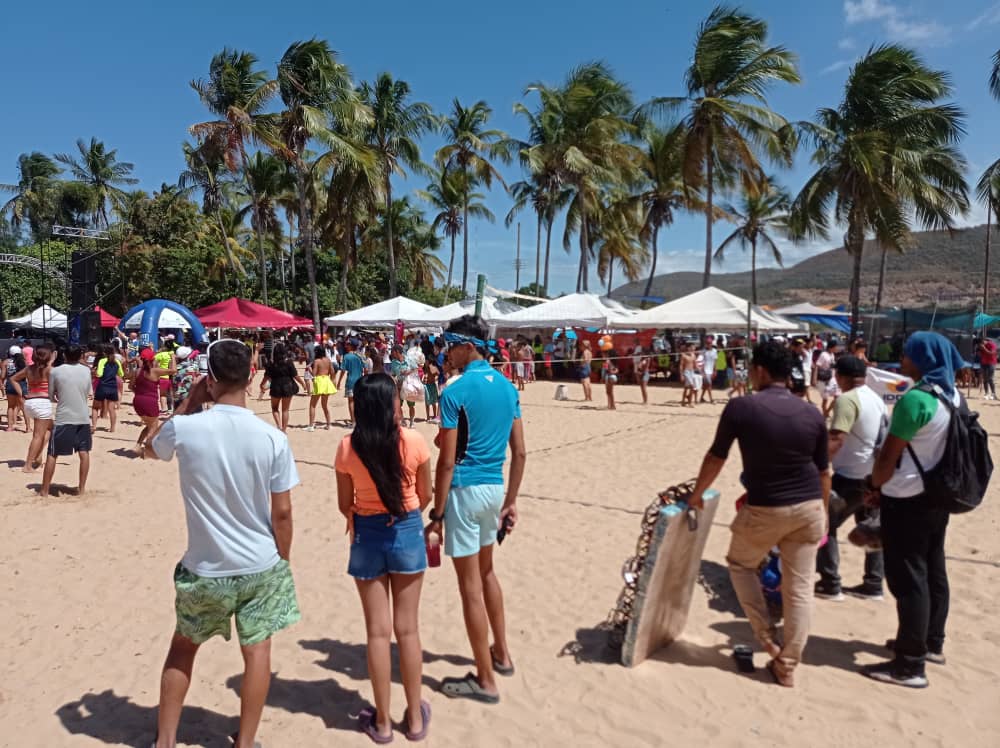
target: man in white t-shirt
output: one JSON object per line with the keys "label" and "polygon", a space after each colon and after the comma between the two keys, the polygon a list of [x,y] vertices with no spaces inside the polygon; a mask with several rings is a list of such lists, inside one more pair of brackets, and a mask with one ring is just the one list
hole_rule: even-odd
{"label": "man in white t-shirt", "polygon": [[[174,415],[145,448],[142,456],[170,460],[176,455],[188,529],[188,548],[174,572],[177,623],[161,679],[157,748],[172,748],[198,647],[216,634],[229,640],[234,616],[245,667],[242,687],[239,732],[233,736],[235,748],[252,748],[270,683],[270,637],[299,620],[300,615],[289,564],[292,530],[290,490],[300,482],[286,436],[245,408],[246,388],[250,378],[250,350],[239,341],[226,339],[212,344],[208,351],[208,376],[197,381]],[[209,401],[216,403],[209,411],[197,412]]]}
{"label": "man in white t-shirt", "polygon": [[834,473],[831,485],[838,499],[830,502],[828,542],[818,550],[816,567],[821,579],[815,586],[815,596],[825,599],[839,601],[844,599],[843,592],[868,600],[883,600],[883,559],[881,550],[868,550],[865,558],[863,584],[842,589],[839,571],[839,550],[837,530],[849,517],[854,516],[857,521],[869,523],[876,521],[878,510],[864,507],[865,478],[871,474],[877,449],[884,439],[888,429],[888,413],[883,399],[865,384],[867,367],[864,361],[854,356],[843,356],[835,363],[835,375],[842,394],[835,401],[829,435],[829,450]]}

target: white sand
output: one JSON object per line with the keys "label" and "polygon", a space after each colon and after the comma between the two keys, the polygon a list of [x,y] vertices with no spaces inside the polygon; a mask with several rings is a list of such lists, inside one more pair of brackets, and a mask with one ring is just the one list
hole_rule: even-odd
{"label": "white sand", "polygon": [[[817,601],[811,638],[793,691],[774,686],[761,668],[752,678],[737,673],[729,656],[733,643],[750,642],[750,629],[734,601],[724,563],[740,465],[735,449],[718,485],[723,495],[684,639],[632,671],[616,664],[599,629],[619,593],[621,562],[633,553],[641,513],[658,490],[693,476],[713,433],[720,405],[681,410],[676,389],[653,388],[650,407],[640,406],[637,387],[619,386],[620,411],[604,412],[602,389],[595,387],[595,405],[552,401],[553,385],[538,382],[522,397],[529,454],[518,529],[496,556],[506,598],[516,677],[501,680],[502,704],[493,707],[446,699],[435,691],[441,677],[466,673],[471,665],[454,575],[447,562],[426,576],[422,613],[426,692],[434,710],[431,746],[813,745],[997,745],[1000,722],[1000,626],[999,481],[979,511],[953,520],[948,541],[952,601],[946,667],[927,666],[932,687],[921,692],[873,683],[857,674],[857,667],[886,656],[881,644],[895,633],[894,603]],[[19,471],[28,440],[24,434],[0,434],[2,523],[4,527],[0,675],[0,746],[144,745],[154,734],[159,671],[173,626],[172,571],[186,544],[176,465],[136,461],[124,455],[138,432],[131,408],[123,405],[123,425],[116,434],[97,433],[88,495],[82,500],[66,493],[43,501],[24,485],[40,481]],[[304,620],[275,638],[273,685],[258,738],[269,748],[370,744],[356,729],[356,715],[372,695],[366,676],[363,618],[353,583],[346,573],[348,549],[336,503],[332,457],[343,430],[304,432],[306,399],[295,399],[291,435],[303,485],[293,492],[295,532],[292,560]],[[201,649],[180,732],[183,744],[221,748],[237,725],[239,648],[216,638]],[[844,583],[859,583],[863,553],[843,543]],[[62,458],[55,483],[76,485],[76,459]],[[1000,405],[978,402],[988,429],[1000,431]],[[393,686],[393,718],[403,713],[402,688]],[[347,407],[338,395],[335,417],[343,418]],[[434,428],[419,424],[429,438]]]}

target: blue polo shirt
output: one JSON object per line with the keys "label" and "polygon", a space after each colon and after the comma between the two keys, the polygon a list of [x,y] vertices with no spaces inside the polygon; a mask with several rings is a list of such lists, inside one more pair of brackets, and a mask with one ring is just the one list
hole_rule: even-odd
{"label": "blue polo shirt", "polygon": [[440,400],[441,426],[445,428],[458,430],[458,441],[452,487],[465,487],[479,485],[502,485],[504,464],[513,420],[521,418],[518,394],[512,383],[483,360],[469,362],[461,376],[442,392]]}

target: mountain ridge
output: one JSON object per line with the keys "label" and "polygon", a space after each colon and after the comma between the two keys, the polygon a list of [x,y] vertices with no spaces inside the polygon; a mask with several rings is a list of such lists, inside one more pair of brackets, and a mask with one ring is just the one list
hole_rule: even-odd
{"label": "mountain ridge", "polygon": [[[981,302],[985,255],[986,225],[951,231],[913,232],[911,244],[904,253],[888,252],[883,307],[930,307],[969,308]],[[805,302],[820,304],[848,304],[852,262],[842,246],[816,254],[786,268],[761,268],[757,270],[758,303],[776,306]],[[654,276],[650,295],[670,300],[701,289],[702,272],[682,271]],[[874,306],[881,256],[877,243],[870,240],[865,242],[862,270],[861,305],[866,308]],[[718,273],[713,266],[712,285],[745,298],[751,294],[750,270],[734,273]],[[994,312],[1000,310],[1000,234],[994,225],[992,235],[990,286],[992,290],[990,307]],[[611,294],[613,298],[634,303],[643,295],[647,282],[643,280],[618,286]]]}

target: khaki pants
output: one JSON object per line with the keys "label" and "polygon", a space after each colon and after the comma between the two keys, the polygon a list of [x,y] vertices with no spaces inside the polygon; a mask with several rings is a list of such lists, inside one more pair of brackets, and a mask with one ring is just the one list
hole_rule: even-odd
{"label": "khaki pants", "polygon": [[784,644],[775,665],[780,676],[790,676],[799,662],[808,637],[810,625],[817,546],[825,530],[826,519],[822,501],[817,499],[788,506],[764,507],[745,505],[741,508],[731,526],[732,538],[727,558],[733,587],[757,639],[765,646],[777,640],[776,628],[770,618],[758,575],[759,565],[772,547],[777,546],[781,553]]}

